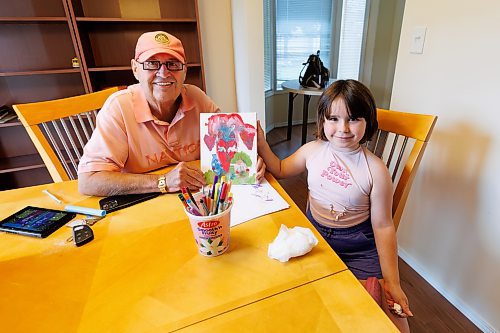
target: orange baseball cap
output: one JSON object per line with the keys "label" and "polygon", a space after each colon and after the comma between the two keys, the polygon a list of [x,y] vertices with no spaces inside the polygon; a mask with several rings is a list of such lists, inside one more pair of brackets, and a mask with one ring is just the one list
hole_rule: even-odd
{"label": "orange baseball cap", "polygon": [[135,52],[135,60],[142,62],[154,55],[162,53],[168,54],[173,56],[180,61],[185,62],[185,54],[184,49],[180,40],[174,36],[163,31],[156,31],[152,32],[146,32],[140,36],[137,42]]}

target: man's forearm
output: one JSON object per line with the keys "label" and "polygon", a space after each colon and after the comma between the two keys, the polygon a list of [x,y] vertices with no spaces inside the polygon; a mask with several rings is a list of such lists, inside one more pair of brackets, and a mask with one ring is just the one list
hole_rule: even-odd
{"label": "man's forearm", "polygon": [[157,186],[158,182],[158,175],[146,174],[136,174],[106,171],[99,171],[79,174],[78,183],[79,192],[86,195],[103,196],[156,192],[160,192]]}

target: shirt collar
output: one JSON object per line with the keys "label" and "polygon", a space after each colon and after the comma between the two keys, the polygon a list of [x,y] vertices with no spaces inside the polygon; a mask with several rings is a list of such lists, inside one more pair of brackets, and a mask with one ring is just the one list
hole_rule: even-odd
{"label": "shirt collar", "polygon": [[[148,103],[146,97],[139,84],[134,84],[128,88],[131,89],[133,100],[133,110],[135,118],[138,123],[143,123],[149,121],[159,121],[152,113]],[[189,98],[185,84],[181,89],[181,104],[174,119],[178,118],[179,115],[194,108],[194,102]],[[167,125],[169,123],[163,122]]]}

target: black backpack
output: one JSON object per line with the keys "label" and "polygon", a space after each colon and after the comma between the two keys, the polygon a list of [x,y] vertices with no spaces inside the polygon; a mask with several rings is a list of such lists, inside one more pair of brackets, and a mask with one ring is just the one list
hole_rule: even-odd
{"label": "black backpack", "polygon": [[[311,54],[308,59],[307,62],[303,63],[304,66],[299,75],[299,82],[301,86],[306,87],[320,88],[324,88],[329,79],[329,70],[325,67],[319,56],[320,52],[318,49],[317,54]],[[306,69],[304,74],[302,77],[302,72],[304,71],[304,67]]]}

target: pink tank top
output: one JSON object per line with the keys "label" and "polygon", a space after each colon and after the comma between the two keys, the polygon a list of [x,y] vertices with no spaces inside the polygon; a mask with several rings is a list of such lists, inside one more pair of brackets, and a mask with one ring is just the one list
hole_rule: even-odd
{"label": "pink tank top", "polygon": [[306,165],[308,171],[309,205],[312,215],[317,222],[326,226],[339,228],[350,227],[366,221],[370,215],[370,195],[373,183],[366,156],[365,148],[361,146],[354,151],[346,152],[337,150],[327,141],[318,140],[311,144],[316,146],[314,152],[307,158]]}

